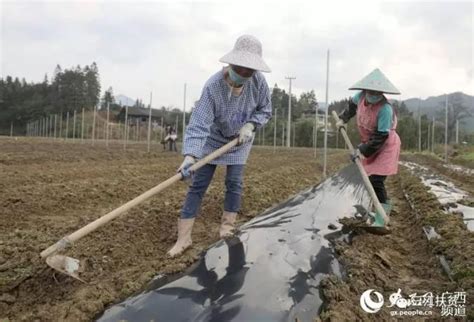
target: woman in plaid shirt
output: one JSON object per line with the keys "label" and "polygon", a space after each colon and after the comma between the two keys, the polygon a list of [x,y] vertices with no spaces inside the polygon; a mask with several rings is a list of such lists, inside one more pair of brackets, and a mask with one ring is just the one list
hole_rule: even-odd
{"label": "woman in plaid shirt", "polygon": [[[205,84],[199,101],[193,111],[190,122],[186,129],[183,150],[184,160],[178,171],[182,173],[184,178],[193,177],[178,222],[178,241],[168,253],[172,257],[180,254],[192,244],[191,233],[195,218],[200,208],[203,197],[211,181],[217,165],[225,165],[226,169],[224,210],[220,230],[220,238],[227,238],[233,235],[237,213],[240,209],[244,167],[253,142],[255,130],[266,124],[271,117],[272,112],[270,92],[266,80],[261,72],[271,72],[262,58],[262,46],[258,39],[249,35],[243,35],[237,39],[232,51],[219,60],[230,65],[215,73]],[[238,136],[240,144],[225,154],[199,169],[192,175],[188,169],[198,160],[226,144]]]}

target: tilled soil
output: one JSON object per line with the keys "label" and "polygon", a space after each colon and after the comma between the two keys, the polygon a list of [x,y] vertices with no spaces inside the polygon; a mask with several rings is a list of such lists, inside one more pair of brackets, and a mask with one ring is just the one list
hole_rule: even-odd
{"label": "tilled soil", "polygon": [[[61,238],[137,196],[174,174],[182,158],[177,153],[161,152],[161,146],[153,146],[153,151],[147,154],[145,144],[129,146],[125,153],[121,144],[111,144],[107,150],[103,142],[94,144],[24,139],[13,140],[2,138],[0,142],[0,274],[0,319],[20,320],[63,321],[90,320],[108,305],[123,299],[141,289],[157,274],[169,274],[181,271],[197,259],[200,252],[218,239],[218,230],[223,202],[224,170],[219,168],[206,196],[193,233],[194,246],[182,256],[171,260],[166,257],[166,251],[175,243],[177,218],[188,186],[184,183],[179,183],[79,241],[73,248],[67,251],[67,255],[85,260],[86,271],[81,275],[87,284],[55,272],[38,256],[40,252]],[[275,155],[272,148],[253,148],[245,174],[243,205],[239,221],[247,221],[265,209],[284,200],[293,194],[320,181],[322,169],[321,163],[316,162],[311,149],[279,149]],[[346,152],[331,152],[328,158],[328,172],[332,173],[347,164]]]}
{"label": "tilled soil", "polygon": [[[468,321],[474,319],[474,309],[473,305],[474,295],[474,234],[466,229],[461,217],[454,214],[445,214],[435,196],[429,192],[419,179],[401,167],[400,174],[389,178],[387,187],[394,206],[391,216],[391,235],[379,236],[363,233],[354,237],[351,246],[343,242],[337,242],[336,249],[340,259],[347,269],[347,275],[343,280],[332,276],[322,282],[322,292],[327,301],[327,305],[321,316],[323,320],[339,321],[352,320],[370,320],[375,321],[400,319],[405,320],[415,318],[390,316],[391,312],[397,308],[388,308],[390,295],[400,290],[407,299],[409,294],[416,293],[420,295],[431,292],[435,295],[440,295],[444,292],[466,292],[466,313]],[[366,313],[360,308],[359,299],[363,292],[372,289],[383,294],[385,301],[383,309],[375,314]],[[444,174],[451,174],[441,164],[432,159],[422,156],[410,155],[409,161],[421,161],[435,172],[440,171]],[[433,316],[419,316],[414,319],[420,320],[437,320],[449,318],[440,316],[441,307],[433,307]],[[441,238],[428,240],[421,229],[426,226],[433,226]],[[444,256],[449,267],[449,276],[440,264],[439,256]],[[461,179],[456,173],[448,178]]]}

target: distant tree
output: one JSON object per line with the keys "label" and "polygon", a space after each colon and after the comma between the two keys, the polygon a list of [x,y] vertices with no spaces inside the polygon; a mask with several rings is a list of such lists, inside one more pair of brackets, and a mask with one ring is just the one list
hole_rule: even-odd
{"label": "distant tree", "polygon": [[91,66],[86,66],[84,71],[85,71],[86,98],[85,107],[87,109],[92,109],[99,104],[100,96],[100,91],[101,89],[99,77],[99,73],[97,65],[94,61]]}
{"label": "distant tree", "polygon": [[109,104],[109,106],[115,103],[115,98],[113,93],[113,89],[114,88],[110,87],[104,93],[102,100],[101,108],[104,109],[108,108],[107,107],[107,104]]}

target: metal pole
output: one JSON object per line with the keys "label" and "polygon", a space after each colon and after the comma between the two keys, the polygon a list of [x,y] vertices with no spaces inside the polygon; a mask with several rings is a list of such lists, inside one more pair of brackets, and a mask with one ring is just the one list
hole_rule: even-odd
{"label": "metal pole", "polygon": [[109,118],[110,106],[110,102],[107,102],[107,112],[106,129],[106,145],[108,148],[109,144]]}
{"label": "metal pole", "polygon": [[263,137],[263,141],[262,145],[265,146],[265,124],[262,128],[262,133],[263,131],[262,135]]}
{"label": "metal pole", "polygon": [[126,148],[128,137],[128,104],[126,107],[125,121],[124,124],[124,150],[126,150]]}
{"label": "metal pole", "polygon": [[273,151],[275,154],[276,150],[276,140],[277,124],[277,120],[278,110],[279,109],[275,108],[275,112],[274,127],[274,137],[273,141],[274,141],[273,143],[274,147]]}
{"label": "metal pole", "polygon": [[291,100],[292,80],[296,78],[294,77],[286,76],[288,77],[284,77],[289,80],[289,95],[288,116],[287,135],[287,147],[290,147],[291,143],[291,101]]}
{"label": "metal pole", "polygon": [[152,109],[152,92],[150,92],[150,102],[148,126],[148,132],[147,141],[148,139],[147,146],[147,151],[149,154],[150,150],[150,146],[151,132],[151,127]]}
{"label": "metal pole", "polygon": [[446,115],[445,120],[445,162],[448,162],[448,96],[446,93],[446,102],[445,111]]}
{"label": "metal pole", "polygon": [[94,145],[95,141],[95,134],[96,120],[96,116],[97,106],[94,106],[93,115],[92,133],[92,145]]}
{"label": "metal pole", "polygon": [[327,177],[327,142],[328,122],[328,93],[329,73],[329,68],[330,52],[328,48],[327,55],[327,64],[326,85],[326,104],[325,119],[325,123],[324,144],[324,154],[323,173],[323,177]]}
{"label": "metal pole", "polygon": [[81,124],[81,143],[84,143],[84,116],[85,112],[83,107],[82,109],[82,113]]}
{"label": "metal pole", "polygon": [[[187,87],[185,82],[184,87],[184,95],[183,112],[183,119],[182,140],[183,144],[184,142],[185,133],[186,119],[186,115],[185,111],[186,105],[186,91]],[[178,128],[176,128],[176,133],[178,130]]]}
{"label": "metal pole", "polygon": [[13,122],[11,122],[10,137],[14,136],[13,135]]}

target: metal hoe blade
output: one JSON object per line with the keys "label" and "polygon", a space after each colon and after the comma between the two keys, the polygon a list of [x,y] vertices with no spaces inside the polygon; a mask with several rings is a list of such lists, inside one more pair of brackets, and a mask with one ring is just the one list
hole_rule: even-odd
{"label": "metal hoe blade", "polygon": [[83,271],[83,265],[80,260],[70,257],[62,255],[53,255],[46,258],[46,263],[52,268],[57,271],[72,277],[86,284],[86,282],[80,278],[78,274]]}

